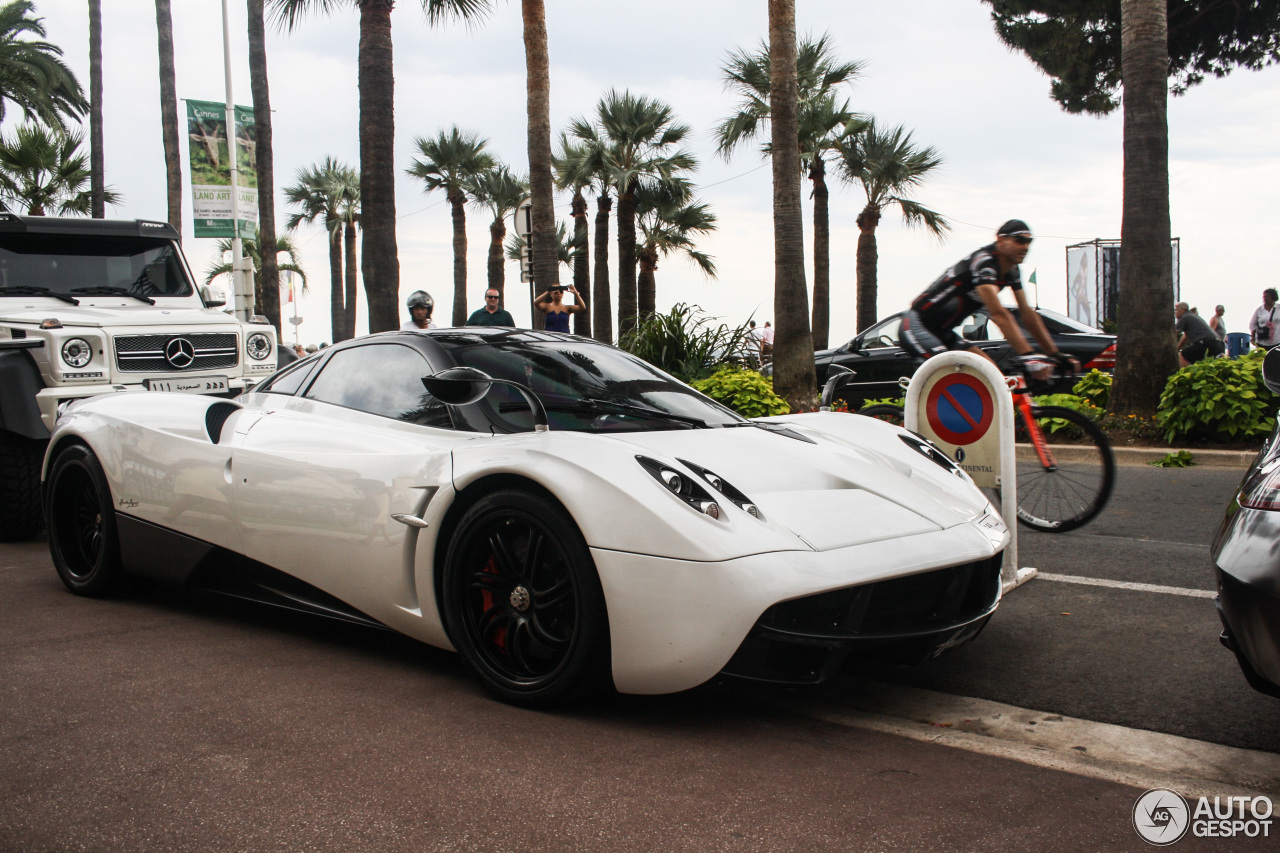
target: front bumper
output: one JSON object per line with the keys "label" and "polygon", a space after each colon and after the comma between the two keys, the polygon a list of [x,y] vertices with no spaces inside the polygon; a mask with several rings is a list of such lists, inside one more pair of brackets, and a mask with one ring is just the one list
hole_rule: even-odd
{"label": "front bumper", "polygon": [[[609,619],[615,687],[622,693],[657,694],[687,690],[721,673],[788,683],[816,683],[853,655],[923,660],[974,637],[999,603],[999,558],[1010,537],[1007,530],[995,535],[973,522],[946,529],[830,550],[769,552],[721,562],[685,561],[592,548],[592,552],[605,595]],[[943,579],[924,574],[952,567],[967,567]],[[824,627],[821,622],[833,619],[838,624]]]}
{"label": "front bumper", "polygon": [[[42,422],[52,434],[59,415],[59,408],[62,404],[105,394],[119,393],[148,392],[141,383],[119,383],[110,385],[96,384],[52,386],[42,389],[36,396]],[[228,390],[224,393],[209,395],[232,398],[250,390],[258,383],[270,377],[268,375],[259,377],[228,377]]]}

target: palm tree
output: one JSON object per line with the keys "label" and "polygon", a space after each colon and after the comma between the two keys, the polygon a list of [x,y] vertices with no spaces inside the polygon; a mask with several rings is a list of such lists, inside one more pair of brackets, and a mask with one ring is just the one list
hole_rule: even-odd
{"label": "palm tree", "polygon": [[173,41],[172,20],[169,0],[155,0],[157,23],[163,147],[166,165],[167,207],[168,222],[182,235],[182,182]]}
{"label": "palm tree", "polygon": [[1176,368],[1174,350],[1167,326],[1167,309],[1173,298],[1170,238],[1167,104],[1169,55],[1167,9],[1163,0],[1121,0],[1121,20],[1124,140],[1124,184],[1121,235],[1124,262],[1120,269],[1120,316],[1124,317],[1119,344],[1127,356],[1117,363],[1114,391],[1108,406],[1114,413],[1150,415],[1156,410],[1166,379]]}
{"label": "palm tree", "polygon": [[497,289],[501,305],[505,296],[505,271],[503,253],[503,244],[506,234],[505,218],[514,212],[529,195],[529,183],[516,175],[504,164],[500,164],[473,177],[468,183],[467,190],[477,202],[488,207],[495,217],[489,227],[491,239],[488,255],[488,289]]}
{"label": "palm tree", "polygon": [[[572,143],[562,134],[559,143],[559,153],[552,158],[557,189],[572,191],[571,213],[574,223],[574,242],[583,248],[575,257],[572,272],[574,286],[582,294],[590,293],[590,278],[589,227],[587,222],[588,206],[583,192],[592,186],[594,179],[592,175],[576,170],[577,163],[574,156],[580,157]],[[573,330],[576,335],[591,337],[591,310],[573,313]]]}
{"label": "palm tree", "polygon": [[[262,274],[263,267],[260,246],[261,230],[256,230],[254,240],[242,239],[242,253],[253,262],[255,297],[259,305],[263,298],[263,290],[266,286],[265,278]],[[289,235],[281,235],[276,242],[276,253],[287,255],[289,259],[287,263],[276,263],[279,270],[290,271],[298,275],[302,281],[302,293],[308,292],[306,273],[297,262],[297,248]],[[217,247],[217,261],[210,264],[206,271],[206,285],[221,275],[231,276],[232,262],[225,258],[233,252],[232,238],[219,240]]]}
{"label": "palm tree", "polygon": [[343,339],[354,338],[357,315],[357,233],[361,222],[359,174],[348,168],[340,177],[341,187],[339,194],[341,201],[339,216],[343,228],[344,268],[345,285],[344,290],[344,318]]}
{"label": "palm tree", "polygon": [[673,109],[659,100],[611,89],[599,102],[594,125],[581,118],[571,121],[571,133],[587,145],[601,148],[603,156],[603,169],[617,198],[619,283],[618,310],[620,335],[634,326],[637,313],[636,268],[635,192],[641,180],[648,178],[666,180],[697,169],[697,161],[689,151],[676,148],[691,131],[687,125],[677,123]]}
{"label": "palm tree", "polygon": [[636,209],[639,244],[637,249],[640,271],[638,281],[638,308],[641,321],[655,313],[656,305],[656,273],[659,258],[677,254],[682,255],[699,267],[709,278],[716,278],[715,264],[709,255],[696,250],[695,236],[716,230],[716,218],[705,203],[691,202],[689,187],[681,181],[666,182],[648,182],[641,184],[636,193]]}
{"label": "palm tree", "polygon": [[103,126],[102,106],[103,94],[102,67],[102,33],[101,0],[89,0],[88,6],[89,18],[90,96],[90,161],[91,183],[91,215],[95,218],[105,218],[105,207],[103,193],[105,188],[104,169]]}
{"label": "palm tree", "polygon": [[[560,153],[555,159],[560,189],[575,189],[575,203],[582,189],[590,188],[596,195],[597,209],[595,223],[593,285],[591,289],[592,320],[587,329],[588,334],[593,330],[595,339],[605,343],[612,343],[613,318],[612,313],[609,274],[609,224],[613,201],[610,192],[610,182],[605,163],[605,150],[603,145],[586,141],[575,142],[568,134],[562,134],[559,143]],[[578,266],[585,267],[589,262],[584,251],[575,261],[575,286],[583,293],[587,292],[578,278]],[[574,318],[582,317],[587,312],[576,312]],[[585,210],[582,223],[585,227]]]}
{"label": "palm tree", "polygon": [[258,311],[274,325],[279,333],[281,329],[281,309],[279,295],[279,273],[274,249],[276,245],[273,145],[267,62],[265,48],[264,0],[247,0],[248,36],[250,75],[255,131],[255,156],[260,244],[263,248],[261,274],[263,285],[260,289],[262,301],[257,303]]}
{"label": "palm tree", "polygon": [[[290,31],[308,10],[327,14],[339,7],[355,5],[361,14],[358,63],[360,112],[360,187],[362,203],[363,253],[362,271],[370,310],[370,332],[392,330],[399,327],[399,265],[395,230],[396,214],[394,187],[394,74],[390,16],[395,0],[270,0],[277,17]],[[492,0],[420,0],[430,25],[452,18],[472,21],[492,9]]]}
{"label": "palm tree", "polygon": [[[45,215],[50,209],[62,214],[90,215],[92,209],[91,192],[84,186],[91,180],[86,156],[78,151],[83,139],[79,133],[64,133],[36,124],[24,124],[15,129],[13,136],[0,136],[0,211],[24,206],[29,215]],[[105,204],[117,204],[122,200],[120,195],[109,187],[104,189]]]}
{"label": "palm tree", "polygon": [[62,50],[51,43],[20,38],[25,33],[43,38],[46,34],[42,19],[34,17],[34,4],[29,0],[14,0],[0,8],[0,122],[5,118],[7,105],[11,102],[22,110],[26,120],[36,120],[50,127],[65,130],[64,118],[69,117],[77,120],[89,109],[82,90],[73,72],[61,59]]}
{"label": "palm tree", "polygon": [[[579,242],[575,234],[570,234],[566,224],[563,220],[557,220],[554,245],[556,250],[554,261],[558,267],[562,265],[571,268],[584,249],[583,245]],[[507,260],[520,261],[525,243],[524,238],[514,234],[506,242],[505,253]]]}
{"label": "palm tree", "polygon": [[769,88],[773,190],[775,279],[774,308],[775,319],[774,388],[793,410],[813,408],[815,401],[816,381],[805,278],[800,178],[797,65],[795,23],[795,0],[769,0],[770,84]]}
{"label": "palm tree", "polygon": [[419,155],[406,172],[424,182],[424,192],[443,191],[450,202],[453,224],[454,283],[453,326],[463,326],[467,317],[466,283],[467,277],[466,257],[467,241],[465,226],[465,208],[468,198],[468,186],[477,176],[495,166],[495,159],[484,150],[489,140],[472,133],[463,133],[455,124],[449,132],[441,131],[434,138],[415,137],[413,143]]}
{"label": "palm tree", "polygon": [[299,169],[295,177],[295,183],[284,190],[287,204],[297,209],[286,221],[286,230],[293,231],[304,223],[323,222],[329,238],[332,336],[335,342],[341,340],[347,325],[347,310],[344,299],[343,278],[343,233],[344,211],[359,188],[358,175],[355,170],[327,156],[321,165]]}
{"label": "palm tree", "polygon": [[942,159],[934,147],[918,148],[912,143],[912,135],[900,126],[882,132],[872,121],[862,133],[849,137],[840,146],[840,173],[843,180],[861,185],[868,201],[856,219],[860,231],[857,248],[857,327],[859,332],[877,321],[877,249],[875,232],[885,208],[897,204],[905,221],[909,226],[921,226],[939,238],[950,230],[950,225],[941,215],[906,197],[907,193],[922,184],[932,170],[941,165]]}
{"label": "palm tree", "polygon": [[[797,47],[798,123],[802,167],[811,181],[814,203],[813,220],[814,242],[814,287],[812,332],[816,348],[826,348],[829,334],[830,270],[829,191],[826,180],[826,158],[844,138],[862,128],[863,122],[851,110],[847,101],[837,101],[835,87],[851,83],[861,71],[863,63],[838,61],[829,42],[829,35],[820,38],[804,37]],[[739,97],[737,111],[717,128],[718,151],[726,160],[741,144],[757,139],[764,131],[769,118],[769,92],[770,70],[768,45],[762,44],[755,52],[731,51],[723,69],[726,86]],[[762,146],[763,153],[769,154],[768,144]]]}
{"label": "palm tree", "polygon": [[[550,95],[549,60],[545,16],[544,0],[521,0],[526,67],[527,113],[527,151],[530,169],[531,237],[533,247],[531,296],[559,282],[558,263],[537,248],[549,244],[555,224],[550,118]],[[545,318],[534,309],[534,326],[538,328]]]}

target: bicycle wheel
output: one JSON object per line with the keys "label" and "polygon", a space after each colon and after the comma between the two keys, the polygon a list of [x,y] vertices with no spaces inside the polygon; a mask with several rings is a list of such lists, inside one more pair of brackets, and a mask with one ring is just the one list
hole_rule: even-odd
{"label": "bicycle wheel", "polygon": [[1068,408],[1035,406],[1032,412],[1052,456],[1053,466],[1045,466],[1032,444],[1026,423],[1020,415],[1015,417],[1018,517],[1020,522],[1034,529],[1049,532],[1064,532],[1076,529],[1093,519],[1105,506],[1114,486],[1115,462],[1107,438],[1092,420]]}
{"label": "bicycle wheel", "polygon": [[857,414],[875,418],[900,427],[904,426],[904,414],[902,408],[891,404],[880,404],[866,407],[857,411]]}

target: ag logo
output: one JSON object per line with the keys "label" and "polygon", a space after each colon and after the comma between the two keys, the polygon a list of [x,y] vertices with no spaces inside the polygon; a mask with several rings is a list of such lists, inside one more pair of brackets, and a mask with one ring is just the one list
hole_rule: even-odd
{"label": "ag logo", "polygon": [[1190,820],[1190,810],[1187,802],[1180,794],[1168,789],[1159,788],[1147,791],[1135,803],[1132,818],[1135,829],[1144,841],[1157,846],[1168,846],[1180,840],[1188,831]]}
{"label": "ag logo", "polygon": [[169,364],[177,369],[185,369],[193,363],[195,355],[194,345],[188,340],[180,337],[171,339],[166,346],[164,351],[165,357]]}

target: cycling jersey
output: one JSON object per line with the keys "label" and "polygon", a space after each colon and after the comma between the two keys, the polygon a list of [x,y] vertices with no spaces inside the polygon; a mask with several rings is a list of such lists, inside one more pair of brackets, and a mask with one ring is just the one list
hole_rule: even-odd
{"label": "cycling jersey", "polygon": [[1017,264],[1009,272],[1001,276],[994,243],[979,249],[950,268],[913,302],[911,306],[928,329],[940,335],[948,331],[965,316],[985,308],[985,303],[974,293],[977,286],[989,284],[1001,289],[1007,286],[1018,292],[1023,289]]}

